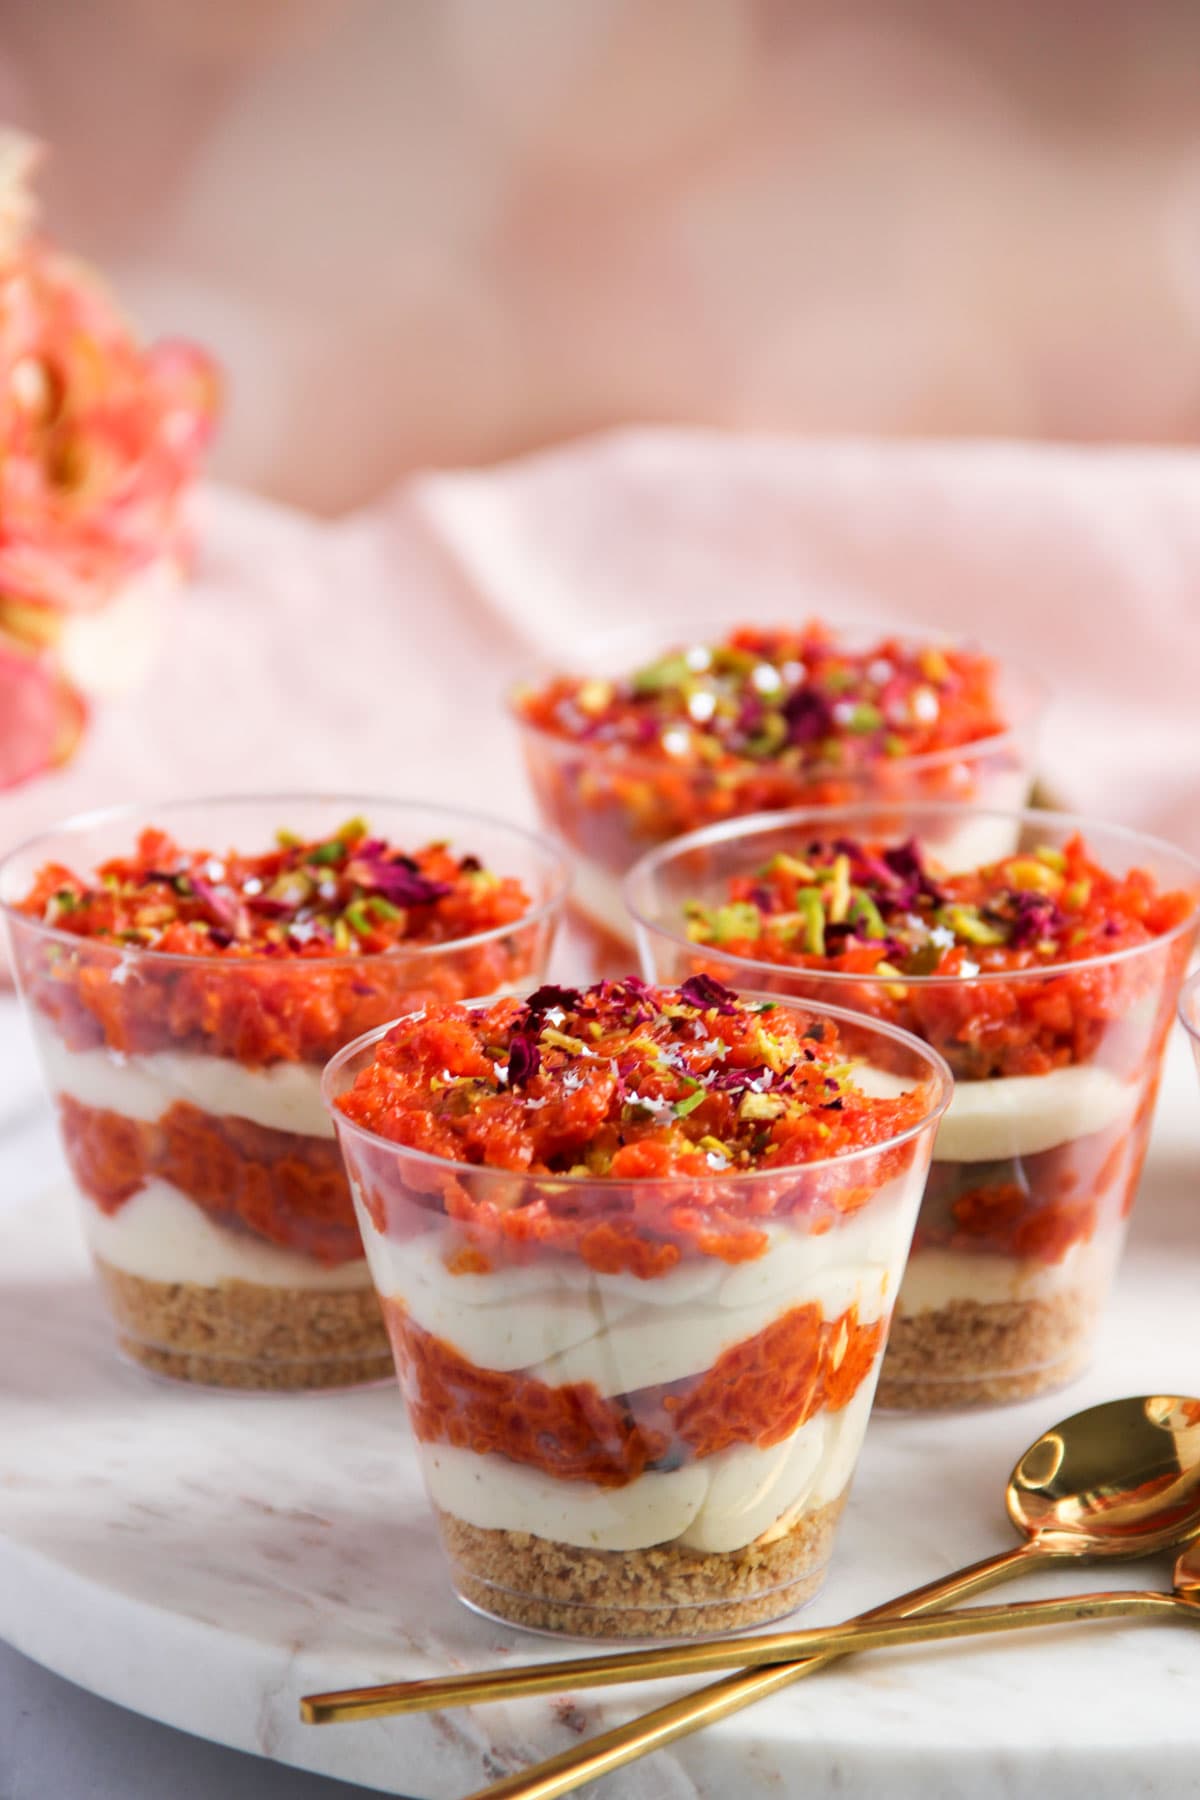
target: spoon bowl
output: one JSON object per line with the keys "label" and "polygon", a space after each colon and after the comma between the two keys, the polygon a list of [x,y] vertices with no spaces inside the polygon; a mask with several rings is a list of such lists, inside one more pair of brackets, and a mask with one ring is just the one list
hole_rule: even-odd
{"label": "spoon bowl", "polygon": [[1173,1589],[1177,1597],[1190,1603],[1200,1605],[1200,1540],[1195,1540],[1180,1553],[1175,1564],[1173,1574]]}
{"label": "spoon bowl", "polygon": [[1013,1525],[1042,1550],[1094,1559],[1140,1557],[1174,1549],[1200,1532],[1200,1402],[1179,1395],[1129,1397],[1095,1406],[1075,1414],[1043,1434],[1021,1457],[1007,1485],[1006,1506]]}

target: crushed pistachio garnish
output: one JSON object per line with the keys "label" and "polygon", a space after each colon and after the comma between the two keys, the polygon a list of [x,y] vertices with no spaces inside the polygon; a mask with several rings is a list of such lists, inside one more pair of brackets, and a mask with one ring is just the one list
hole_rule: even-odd
{"label": "crushed pistachio garnish", "polygon": [[[877,1139],[913,1112],[911,1096],[879,1101],[863,1090],[832,1026],[797,1009],[744,1001],[710,977],[694,976],[677,989],[655,988],[633,977],[576,990],[546,984],[524,1001],[506,998],[484,1009],[448,1008],[428,1014],[417,1056],[405,1059],[403,1023],[380,1044],[375,1074],[366,1069],[339,1104],[349,1112],[372,1087],[395,1130],[412,1114],[424,1114],[418,1138],[423,1146],[496,1143],[497,1155],[519,1157],[516,1167],[615,1176],[713,1175],[756,1167],[772,1157],[788,1163],[825,1155],[835,1138],[850,1147]],[[437,1035],[442,1013],[451,1029],[442,1050]],[[422,1056],[439,1072],[432,1080]]]}
{"label": "crushed pistachio garnish", "polygon": [[353,955],[383,952],[403,943],[456,939],[519,917],[529,904],[519,883],[485,871],[475,856],[457,857],[445,843],[429,844],[411,856],[372,834],[367,819],[355,816],[326,837],[309,842],[284,827],[275,834],[275,847],[258,855],[230,851],[225,857],[181,847],[160,830],[144,830],[132,856],[112,859],[88,878],[55,864],[42,870],[23,908],[45,923],[83,937],[137,945],[174,954],[260,954]]}
{"label": "crushed pistachio garnish", "polygon": [[1080,840],[1023,851],[976,869],[951,874],[939,868],[914,841],[889,845],[839,838],[803,843],[730,882],[727,896],[714,906],[693,898],[684,905],[686,935],[693,943],[728,949],[734,955],[831,966],[886,977],[892,997],[905,997],[904,978],[946,973],[962,976],[1080,953],[1080,945],[1104,948],[1112,937],[1113,923],[1096,913],[1098,883],[1114,881],[1092,863]]}
{"label": "crushed pistachio garnish", "polygon": [[725,766],[732,760],[776,764],[784,768],[860,765],[874,758],[916,754],[985,737],[1005,728],[997,706],[994,664],[982,654],[957,646],[915,646],[891,636],[864,645],[847,643],[818,621],[797,627],[741,627],[719,641],[676,646],[621,677],[561,676],[521,697],[521,710],[531,721],[562,736],[627,747],[641,756]]}

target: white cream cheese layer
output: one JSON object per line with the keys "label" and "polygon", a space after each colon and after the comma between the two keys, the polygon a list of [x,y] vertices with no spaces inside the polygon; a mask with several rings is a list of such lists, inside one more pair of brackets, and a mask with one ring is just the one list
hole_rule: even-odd
{"label": "white cream cheese layer", "polygon": [[707,1494],[710,1476],[704,1463],[694,1463],[672,1472],[647,1472],[623,1488],[603,1488],[588,1483],[559,1480],[501,1457],[443,1445],[421,1445],[421,1458],[429,1495],[436,1506],[476,1528],[526,1532],[556,1542],[600,1550],[636,1550],[678,1539],[697,1518]]}
{"label": "white cream cheese layer", "polygon": [[[772,1300],[744,1309],[714,1309],[701,1302],[671,1311],[635,1315],[608,1325],[604,1331],[534,1367],[530,1373],[551,1387],[574,1383],[591,1383],[603,1398],[634,1392],[637,1388],[685,1379],[706,1372],[722,1354],[758,1335],[793,1307],[819,1298],[807,1290],[791,1301]],[[885,1309],[886,1272],[862,1275],[845,1289],[845,1306],[857,1301],[864,1323],[878,1319]],[[844,1310],[840,1291],[830,1318]]]}
{"label": "white cream cheese layer", "polygon": [[743,1308],[716,1308],[702,1301],[674,1308],[667,1314],[661,1309],[633,1314],[607,1324],[602,1331],[534,1367],[530,1372],[549,1387],[588,1382],[604,1397],[631,1393],[642,1387],[677,1381],[706,1372],[722,1354],[759,1334],[795,1307],[817,1303],[827,1320],[836,1318],[851,1305],[857,1305],[862,1323],[873,1323],[888,1310],[888,1269],[833,1270],[821,1284],[811,1279],[793,1295],[767,1297],[760,1304]]}
{"label": "white cream cheese layer", "polygon": [[415,1284],[432,1288],[439,1299],[456,1308],[491,1308],[508,1304],[521,1308],[544,1300],[599,1295],[616,1309],[654,1303],[672,1305],[709,1296],[716,1303],[722,1277],[728,1274],[730,1266],[715,1258],[691,1261],[656,1279],[643,1279],[631,1274],[596,1275],[580,1258],[536,1252],[531,1263],[480,1273],[453,1273],[454,1257],[465,1241],[451,1230],[435,1229],[403,1242],[380,1235],[360,1204],[360,1220],[380,1291],[403,1299]]}
{"label": "white cream cheese layer", "polygon": [[742,1445],[671,1472],[647,1472],[620,1489],[562,1480],[510,1462],[500,1456],[436,1445],[421,1446],[422,1461],[431,1498],[442,1509],[478,1528],[528,1532],[551,1541],[597,1550],[636,1550],[677,1541],[699,1551],[728,1552],[754,1541],[781,1518],[804,1506],[816,1485],[829,1426],[820,1415],[782,1443],[764,1450]]}
{"label": "white cream cheese layer", "polygon": [[[983,1162],[1035,1155],[1115,1125],[1133,1111],[1140,1097],[1142,1083],[1123,1081],[1109,1070],[1093,1064],[1078,1064],[1039,1075],[956,1082],[948,1109],[939,1125],[932,1160],[944,1162]],[[887,1072],[868,1068],[854,1072],[853,1079],[867,1094],[891,1098],[905,1091],[905,1084]]]}
{"label": "white cream cheese layer", "polygon": [[509,1462],[502,1456],[437,1445],[420,1446],[428,1491],[436,1506],[478,1528],[528,1532],[555,1542],[599,1550],[635,1550],[675,1541],[702,1553],[731,1553],[769,1534],[780,1535],[805,1513],[839,1498],[850,1481],[861,1447],[874,1393],[876,1370],[842,1411],[820,1413],[780,1443],[761,1450],[755,1445],[737,1446],[671,1472],[648,1472],[617,1490],[564,1480]]}
{"label": "white cream cheese layer", "polygon": [[839,1498],[848,1487],[855,1470],[870,1417],[883,1360],[880,1354],[874,1366],[845,1407],[838,1412],[824,1414],[830,1434],[811,1496],[812,1505],[826,1505]]}
{"label": "white cream cheese layer", "polygon": [[867,1205],[825,1230],[811,1233],[786,1221],[764,1220],[760,1225],[768,1241],[763,1255],[733,1265],[716,1257],[688,1259],[665,1275],[649,1278],[595,1273],[578,1257],[534,1250],[528,1263],[483,1273],[455,1273],[454,1266],[461,1249],[473,1241],[453,1226],[438,1227],[411,1238],[390,1238],[379,1232],[363,1206],[356,1182],[351,1181],[364,1237],[381,1293],[405,1299],[413,1284],[432,1286],[459,1306],[529,1305],[547,1294],[598,1294],[638,1306],[673,1307],[709,1296],[718,1305],[742,1308],[761,1294],[790,1294],[803,1274],[860,1263],[900,1265],[906,1255],[920,1186],[908,1174],[882,1188]]}
{"label": "white cream cheese layer", "polygon": [[1134,1110],[1141,1093],[1141,1082],[1126,1082],[1098,1065],[1078,1064],[1040,1075],[956,1083],[950,1106],[939,1127],[934,1150],[934,1161],[981,1162],[1036,1155],[1117,1124]]}
{"label": "white cream cheese layer", "polygon": [[320,1098],[320,1067],[297,1063],[280,1063],[249,1070],[233,1060],[190,1052],[166,1051],[127,1057],[103,1048],[73,1052],[47,1025],[35,1026],[39,1053],[50,1093],[69,1097],[86,1106],[102,1109],[144,1122],[156,1122],[173,1102],[187,1102],[213,1115],[237,1117],[265,1127],[306,1136],[333,1138],[334,1128]]}
{"label": "white cream cheese layer", "polygon": [[816,1303],[829,1320],[855,1305],[864,1324],[889,1311],[911,1232],[917,1197],[913,1181],[905,1177],[880,1193],[872,1203],[831,1230],[809,1235],[784,1222],[767,1225],[768,1249],[754,1261],[730,1266],[717,1259],[687,1262],[667,1275],[650,1280],[597,1274],[576,1258],[547,1255],[526,1267],[454,1276],[447,1267],[458,1241],[448,1228],[403,1241],[380,1235],[360,1204],[359,1219],[378,1292],[401,1301],[417,1325],[446,1341],[476,1366],[506,1372],[526,1369],[551,1386],[590,1381],[605,1397],[702,1373],[731,1347],[757,1334],[795,1307]]}
{"label": "white cream cheese layer", "polygon": [[[621,1329],[620,1321],[633,1310],[630,1304],[593,1292],[542,1294],[534,1302],[521,1305],[505,1302],[489,1307],[458,1307],[438,1290],[413,1286],[403,1297],[409,1316],[422,1329],[449,1344],[476,1367],[507,1373],[528,1370],[548,1380],[541,1372],[560,1356],[571,1357],[586,1340],[606,1340]],[[566,1374],[557,1379],[563,1381],[577,1378]]]}
{"label": "white cream cheese layer", "polygon": [[218,1224],[172,1185],[154,1179],[111,1215],[104,1215],[89,1198],[79,1196],[84,1232],[91,1251],[110,1265],[146,1280],[216,1286],[232,1279],[265,1286],[337,1291],[369,1287],[370,1277],[365,1260],[359,1259],[327,1269],[307,1256]]}
{"label": "white cream cheese layer", "polygon": [[1108,1225],[1092,1239],[1073,1245],[1059,1263],[1047,1263],[988,1253],[974,1253],[935,1248],[914,1251],[906,1268],[897,1305],[898,1317],[942,1310],[956,1301],[968,1301],[981,1305],[1016,1303],[1047,1298],[1065,1291],[1085,1287],[1108,1287],[1124,1236],[1123,1224]]}
{"label": "white cream cheese layer", "polygon": [[814,1488],[828,1441],[836,1436],[837,1426],[831,1415],[818,1415],[782,1442],[763,1450],[753,1445],[735,1446],[698,1464],[708,1475],[708,1491],[698,1512],[678,1541],[700,1552],[713,1553],[737,1551],[770,1529],[780,1518],[803,1506]]}

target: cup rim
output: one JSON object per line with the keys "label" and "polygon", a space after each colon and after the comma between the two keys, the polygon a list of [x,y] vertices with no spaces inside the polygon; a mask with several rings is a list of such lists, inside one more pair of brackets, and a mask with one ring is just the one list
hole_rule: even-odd
{"label": "cup rim", "polygon": [[[511,1182],[515,1179],[548,1186],[625,1188],[629,1186],[703,1188],[703,1179],[692,1176],[636,1176],[544,1174],[449,1159],[400,1143],[350,1119],[335,1105],[334,1084],[347,1063],[380,1040],[398,1025],[424,1016],[429,1009],[421,1007],[359,1035],[338,1050],[321,1071],[321,1099],[338,1132],[345,1131],[387,1151],[451,1175]],[[743,1184],[847,1166],[908,1143],[939,1122],[950,1105],[955,1078],[940,1053],[915,1034],[852,1009],[781,995],[738,989],[739,999],[763,1001],[853,1025],[856,1029],[879,1035],[916,1053],[936,1083],[938,1100],[916,1123],[885,1139],[844,1153],[776,1167],[722,1173],[721,1180]],[[488,1002],[487,996],[460,1004],[479,1008]]]}
{"label": "cup rim", "polygon": [[637,884],[678,856],[771,828],[807,827],[818,823],[833,830],[832,822],[876,813],[890,802],[880,799],[822,807],[814,806],[744,815],[670,839],[642,856],[622,880],[622,901],[638,932],[662,938],[698,956],[710,951],[733,971],[735,981],[789,973],[799,978],[848,986],[901,985],[925,989],[976,984],[1008,984],[1082,973],[1136,959],[1160,949],[1195,928],[1200,914],[1200,861],[1167,841],[1126,827],[1075,813],[1032,807],[1013,809],[978,807],[963,803],[895,800],[907,818],[964,820],[981,818],[1076,830],[1085,836],[1096,829],[1173,859],[1191,870],[1196,884],[1191,894],[1191,910],[1177,925],[1146,943],[1068,961],[1059,960],[1017,970],[982,970],[974,974],[896,974],[890,976],[771,962],[736,956],[717,947],[698,944],[640,911],[633,898]]}
{"label": "cup rim", "polygon": [[[887,768],[922,774],[959,762],[995,753],[1039,727],[1049,709],[1050,687],[1041,675],[1019,660],[999,655],[970,639],[947,631],[899,626],[894,622],[864,613],[844,618],[844,636],[882,634],[919,647],[974,647],[994,663],[1001,684],[1007,679],[1016,683],[1016,714],[1002,730],[947,749],[885,759]],[[568,737],[527,719],[520,709],[520,697],[525,691],[563,673],[567,664],[547,659],[532,666],[505,689],[505,708],[518,728],[533,738],[569,751],[640,771],[659,774],[665,769],[678,773],[693,765],[665,763],[621,746]],[[585,638],[571,659],[577,669],[606,646],[646,640],[648,628],[631,624]],[[704,642],[738,627],[723,616],[704,621],[685,618],[670,629],[680,643]],[[798,780],[853,779],[856,773],[825,764],[795,771]],[[770,758],[761,762],[738,757],[738,767],[768,772],[777,766]],[[787,620],[764,620],[763,628],[791,623]],[[843,629],[833,621],[834,631]]]}
{"label": "cup rim", "polygon": [[[265,967],[279,971],[304,967],[315,972],[422,958],[430,961],[485,944],[524,928],[554,919],[562,910],[572,886],[572,870],[560,847],[547,835],[493,815],[422,800],[373,795],[280,790],[172,799],[162,804],[131,802],[79,812],[22,840],[0,858],[0,915],[6,919],[11,938],[24,929],[76,950],[85,945],[128,962],[144,959],[155,966],[176,966],[233,971]],[[401,809],[437,814],[453,826],[499,828],[546,858],[552,892],[517,919],[483,931],[433,944],[400,946],[390,951],[288,959],[258,953],[231,958],[215,953],[164,952],[147,946],[114,944],[85,938],[27,915],[6,894],[7,879],[15,862],[60,837],[130,821],[143,823],[185,808],[303,805],[345,807],[351,816],[376,808]]]}

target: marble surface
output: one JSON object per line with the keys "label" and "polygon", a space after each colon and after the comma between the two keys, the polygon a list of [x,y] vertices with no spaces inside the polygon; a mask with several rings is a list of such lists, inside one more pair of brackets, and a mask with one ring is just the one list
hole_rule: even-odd
{"label": "marble surface", "polygon": [[[217,1396],[154,1382],[116,1361],[70,1207],[56,1194],[57,1156],[11,1007],[0,1001],[0,1208],[0,1635],[29,1657],[102,1697],[208,1739],[414,1800],[447,1800],[666,1696],[666,1687],[317,1730],[298,1724],[296,1698],[311,1689],[529,1658],[540,1641],[477,1620],[454,1601],[445,1582],[396,1394],[384,1389],[343,1397]],[[607,1800],[773,1800],[792,1791],[847,1800],[1005,1800],[1038,1786],[1060,1799],[1200,1794],[1199,1642],[1177,1628],[1111,1625],[1003,1643],[877,1656],[823,1675],[619,1775],[595,1791]],[[1169,1389],[1200,1394],[1200,1336],[1195,1329],[1195,1277],[1200,1264],[1200,1097],[1181,1042],[1173,1047],[1150,1167],[1096,1368],[1065,1396],[969,1417],[873,1420],[829,1583],[806,1617],[815,1623],[842,1617],[1010,1541],[1001,1505],[1004,1479],[1019,1450],[1058,1415],[1117,1393]],[[1014,1586],[1013,1597],[1085,1588],[1082,1571]],[[1101,1585],[1139,1585],[1148,1571],[1107,1571]]]}

